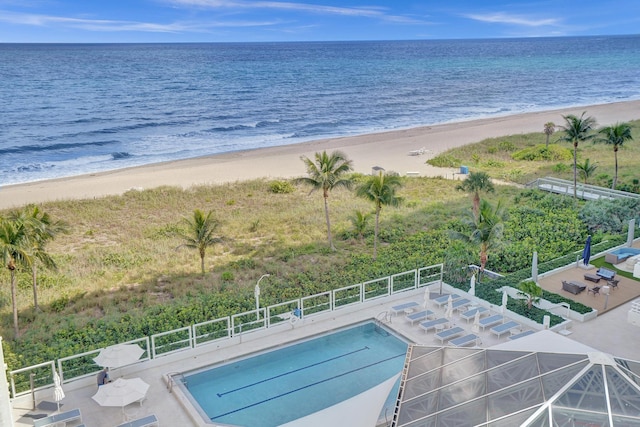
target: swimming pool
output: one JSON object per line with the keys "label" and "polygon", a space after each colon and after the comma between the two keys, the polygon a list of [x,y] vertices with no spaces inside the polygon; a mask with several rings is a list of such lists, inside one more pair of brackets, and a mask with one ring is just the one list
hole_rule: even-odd
{"label": "swimming pool", "polygon": [[[351,398],[399,374],[404,364],[407,347],[407,343],[389,331],[374,323],[369,322],[291,345],[286,347],[219,366],[184,374],[184,382],[192,403],[207,421],[245,427],[274,427],[322,410]],[[393,405],[395,401],[392,395],[387,401],[387,405]]]}

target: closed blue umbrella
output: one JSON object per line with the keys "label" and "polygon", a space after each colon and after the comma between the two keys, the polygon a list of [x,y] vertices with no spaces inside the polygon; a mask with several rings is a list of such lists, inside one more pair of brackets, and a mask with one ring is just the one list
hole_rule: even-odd
{"label": "closed blue umbrella", "polygon": [[585,248],[584,248],[582,256],[583,260],[583,264],[588,267],[589,263],[591,254],[591,235],[589,235],[586,241]]}

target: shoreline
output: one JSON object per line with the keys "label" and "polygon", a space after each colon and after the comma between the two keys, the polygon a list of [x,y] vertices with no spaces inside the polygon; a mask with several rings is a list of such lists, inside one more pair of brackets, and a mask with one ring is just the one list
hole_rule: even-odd
{"label": "shoreline", "polygon": [[[453,176],[457,169],[436,168],[426,164],[426,160],[448,149],[478,142],[487,138],[534,132],[542,132],[544,123],[551,121],[557,126],[563,124],[562,115],[571,114],[580,115],[584,111],[597,120],[598,127],[615,123],[640,119],[640,100],[635,100],[518,114],[352,136],[317,140],[302,143],[219,154],[189,159],[179,160],[96,173],[0,187],[0,209],[16,208],[31,203],[40,203],[49,201],[87,199],[120,194],[133,189],[147,189],[166,185],[186,188],[197,185],[218,184],[254,179],[283,179],[303,176],[306,172],[300,156],[312,157],[315,152],[341,150],[353,161],[354,172],[369,174],[375,166],[404,175],[433,176]],[[410,155],[411,151],[424,149],[424,155]]]}

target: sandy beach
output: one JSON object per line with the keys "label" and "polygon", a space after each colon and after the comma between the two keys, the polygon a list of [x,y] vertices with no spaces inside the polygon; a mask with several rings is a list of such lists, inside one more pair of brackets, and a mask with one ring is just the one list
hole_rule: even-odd
{"label": "sandy beach", "polygon": [[[426,160],[448,149],[479,141],[483,139],[521,133],[542,132],[544,123],[551,121],[558,125],[563,125],[562,115],[571,114],[579,115],[584,111],[595,118],[600,126],[631,120],[640,119],[640,101],[623,102],[513,115],[501,117],[468,121],[356,136],[315,141],[299,144],[245,151],[163,163],[101,173],[23,184],[0,187],[0,209],[22,206],[24,204],[58,200],[93,198],[109,195],[121,194],[131,189],[143,189],[166,185],[187,188],[194,185],[233,182],[241,180],[261,178],[288,178],[305,175],[305,169],[300,156],[313,156],[315,152],[341,150],[353,161],[355,172],[368,173],[376,166],[405,175],[440,176],[452,178],[456,170],[435,168],[425,164]],[[424,149],[424,155],[410,155],[411,151]]]}

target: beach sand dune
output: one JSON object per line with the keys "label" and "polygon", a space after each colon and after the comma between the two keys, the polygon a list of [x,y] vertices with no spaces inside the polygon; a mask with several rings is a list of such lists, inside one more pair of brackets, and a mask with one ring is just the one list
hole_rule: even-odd
{"label": "beach sand dune", "polygon": [[[408,173],[423,176],[441,176],[452,178],[456,170],[435,168],[425,164],[426,160],[448,149],[480,141],[485,138],[532,132],[542,132],[544,123],[551,121],[559,125],[563,124],[562,115],[571,114],[579,115],[584,111],[596,118],[600,126],[640,118],[640,101],[629,101],[498,117],[341,138],[315,141],[299,144],[252,150],[157,164],[94,174],[0,187],[0,209],[56,200],[94,198],[108,195],[121,194],[131,189],[150,188],[166,185],[187,188],[194,185],[233,182],[242,180],[262,178],[289,178],[305,175],[305,168],[299,157],[304,156],[312,157],[316,151],[341,149],[353,160],[355,172],[370,173],[375,166],[404,175]],[[421,149],[425,152],[420,155],[410,155],[412,151]]]}

